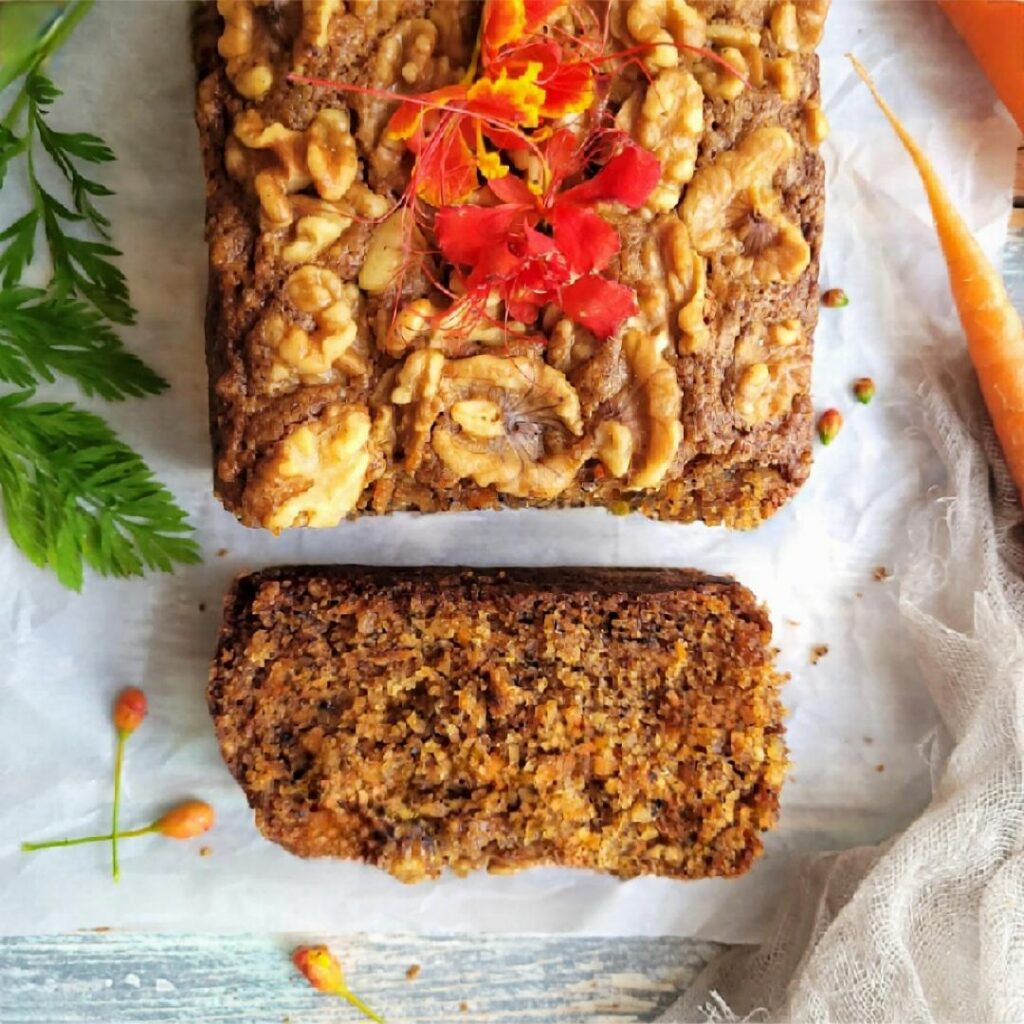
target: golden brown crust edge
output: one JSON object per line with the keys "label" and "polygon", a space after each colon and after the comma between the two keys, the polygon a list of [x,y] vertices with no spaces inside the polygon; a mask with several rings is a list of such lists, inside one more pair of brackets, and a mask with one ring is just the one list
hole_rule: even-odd
{"label": "golden brown crust edge", "polygon": [[348,567],[284,567],[241,577],[229,592],[207,694],[224,760],[246,793],[262,834],[299,856],[332,856],[371,863],[406,881],[480,869],[503,872],[547,864],[591,869],[625,877],[649,873],[677,878],[732,876],[745,872],[762,849],[760,833],[775,824],[786,761],[778,676],[773,667],[770,622],[751,594],[737,583],[684,570],[388,568]]}

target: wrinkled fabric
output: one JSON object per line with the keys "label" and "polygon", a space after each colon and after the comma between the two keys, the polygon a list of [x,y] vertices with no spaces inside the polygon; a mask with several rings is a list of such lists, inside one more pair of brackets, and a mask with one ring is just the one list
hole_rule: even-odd
{"label": "wrinkled fabric", "polygon": [[936,1022],[1024,1022],[1024,537],[1020,499],[1010,480],[965,358],[960,358],[942,374],[930,373],[921,394],[925,428],[948,468],[948,484],[909,524],[910,547],[899,573],[901,623],[942,721],[929,749],[934,794],[925,812],[900,834],[884,844],[806,858],[795,890],[779,894],[781,907],[769,939],[758,947],[735,947],[710,964],[664,1021]]}

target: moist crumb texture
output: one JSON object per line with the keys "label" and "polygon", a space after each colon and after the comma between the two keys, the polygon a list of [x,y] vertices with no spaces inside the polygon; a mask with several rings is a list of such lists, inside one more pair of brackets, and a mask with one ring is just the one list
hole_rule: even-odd
{"label": "moist crumb texture", "polygon": [[[817,46],[828,0],[616,0],[555,6],[534,36],[558,46],[590,25],[609,52],[642,55],[595,71],[592,103],[553,126],[645,149],[660,161],[658,184],[638,209],[612,199],[596,202],[595,212],[618,233],[618,250],[600,274],[632,291],[635,311],[604,338],[570,318],[558,302],[511,305],[494,292],[464,316],[467,267],[446,263],[435,230],[436,207],[420,199],[415,216],[399,200],[409,194],[412,154],[389,128],[400,98],[456,85],[470,72],[483,6],[473,0],[221,0],[196,15],[197,118],[205,165],[210,266],[206,327],[216,494],[243,523],[276,531],[295,526],[331,527],[347,517],[392,511],[595,505],[662,519],[753,527],[780,507],[806,479],[811,463],[812,415],[809,387],[824,203],[824,171],[818,148],[828,129],[820,106]],[[294,82],[290,72],[371,89],[361,94]],[[505,178],[530,179],[528,149]],[[472,201],[496,203],[481,173]],[[541,221],[534,243],[550,246],[551,226]],[[578,182],[598,173],[593,161],[574,173]]]}
{"label": "moist crumb texture", "polygon": [[229,594],[207,696],[224,759],[246,794],[262,834],[301,857],[331,856],[368,862],[407,882],[479,869],[502,873],[542,864],[586,868],[624,877],[651,874],[684,879],[741,874],[762,850],[761,833],[775,824],[786,761],[778,676],[773,668],[769,619],[746,589],[735,583],[681,570],[552,569],[548,570],[389,569],[300,567],[269,570],[240,578]]}

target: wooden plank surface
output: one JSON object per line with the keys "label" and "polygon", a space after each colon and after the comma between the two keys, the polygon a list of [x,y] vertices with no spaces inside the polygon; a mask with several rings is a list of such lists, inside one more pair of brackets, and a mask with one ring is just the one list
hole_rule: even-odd
{"label": "wooden plank surface", "polygon": [[[352,989],[391,1024],[532,1024],[553,1024],[564,1021],[617,1024],[655,1020],[703,966],[715,947],[682,939],[586,939],[531,936],[456,937],[316,936],[315,941],[327,941],[340,958]],[[290,965],[289,954],[303,937],[208,936],[82,933],[62,936],[0,939],[0,1020],[5,1024],[56,1024],[194,1021],[204,1024],[323,1024],[361,1019],[347,1005],[314,992]],[[410,981],[406,971],[417,964],[420,972]]]}

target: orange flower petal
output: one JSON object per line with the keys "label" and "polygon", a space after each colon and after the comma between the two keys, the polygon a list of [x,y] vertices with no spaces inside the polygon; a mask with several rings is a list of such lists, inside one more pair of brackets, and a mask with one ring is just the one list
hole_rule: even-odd
{"label": "orange flower petal", "polygon": [[530,62],[520,77],[510,78],[505,68],[501,70],[497,79],[481,78],[467,90],[467,111],[472,114],[501,122],[529,128],[535,127],[539,124],[540,109],[545,100],[545,91],[535,82],[542,69],[541,64]]}
{"label": "orange flower petal", "polygon": [[525,12],[525,32],[532,32],[542,25],[554,10],[563,4],[566,0],[523,0]]}
{"label": "orange flower petal", "polygon": [[558,118],[572,114],[580,113],[590,108],[594,101],[593,74],[589,65],[581,62],[573,62],[557,66],[550,75],[542,78],[545,99],[540,111],[541,115],[548,118]]}
{"label": "orange flower petal", "polygon": [[442,109],[457,100],[464,99],[467,90],[461,85],[450,85],[434,91],[417,95],[413,99],[402,102],[389,121],[386,130],[388,138],[396,140],[406,140],[411,138],[420,130],[424,116],[432,110]]}
{"label": "orange flower petal", "polygon": [[502,47],[519,40],[525,31],[527,24],[527,14],[525,0],[486,0],[483,16],[482,43],[485,62],[496,54]]}
{"label": "orange flower petal", "polygon": [[434,132],[419,151],[416,163],[416,193],[432,206],[439,207],[463,203],[471,196],[478,184],[476,159],[465,138],[459,115]]}

